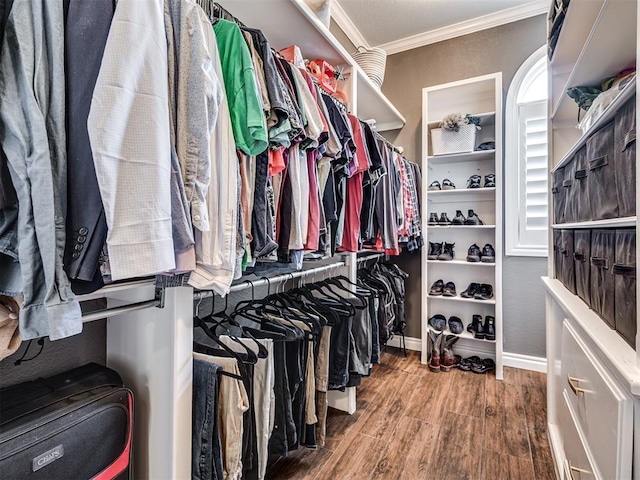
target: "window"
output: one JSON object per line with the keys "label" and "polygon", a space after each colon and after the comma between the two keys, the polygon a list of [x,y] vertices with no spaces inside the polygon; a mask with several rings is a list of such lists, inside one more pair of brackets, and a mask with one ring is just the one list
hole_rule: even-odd
{"label": "window", "polygon": [[547,128],[548,124],[547,105],[547,67],[544,46],[526,60],[515,75],[508,92],[506,104],[505,161],[505,209],[506,255],[517,256],[536,256],[543,257],[548,255],[548,193]]}

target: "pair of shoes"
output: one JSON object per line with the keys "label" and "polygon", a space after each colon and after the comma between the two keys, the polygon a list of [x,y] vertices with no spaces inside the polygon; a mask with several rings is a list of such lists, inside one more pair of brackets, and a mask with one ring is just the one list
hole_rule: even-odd
{"label": "pair of shoes", "polygon": [[439,219],[436,213],[431,213],[429,217],[428,224],[432,226],[437,225],[445,226],[450,225],[452,223],[445,212],[443,212],[440,217]]}
{"label": "pair of shoes", "polygon": [[456,297],[456,288],[454,282],[449,282],[445,283],[442,279],[439,279],[433,283],[429,291],[429,295],[433,296]]}
{"label": "pair of shoes", "polygon": [[492,245],[486,243],[481,252],[478,245],[474,243],[473,245],[469,247],[467,256],[466,261],[469,262],[495,263],[495,251]]}
{"label": "pair of shoes", "polygon": [[484,223],[472,209],[469,209],[467,218],[464,217],[461,210],[457,210],[455,216],[452,221],[452,225],[484,225]]}
{"label": "pair of shoes", "polygon": [[460,361],[457,367],[463,371],[472,371],[473,373],[482,374],[487,373],[495,369],[495,362],[491,359],[481,359],[477,356],[471,356]]}
{"label": "pair of shoes", "polygon": [[493,288],[491,285],[487,284],[470,283],[466,290],[465,290],[459,295],[464,298],[473,298],[479,300],[490,300],[493,296]]}
{"label": "pair of shoes", "polygon": [[429,242],[429,252],[427,256],[428,260],[432,260],[451,261],[454,259],[455,255],[454,249],[455,243],[439,242]]}
{"label": "pair of shoes", "polygon": [[430,331],[429,335],[432,345],[430,359],[428,363],[429,370],[435,373],[442,371],[449,372],[454,368],[458,367],[462,359],[460,355],[454,355],[453,346],[459,339],[459,337],[452,335],[447,335]]}
{"label": "pair of shoes", "polygon": [[[467,181],[467,189],[474,189],[481,188],[481,181],[482,177],[476,174],[471,176]],[[495,187],[495,174],[489,174],[484,176],[485,180],[484,188],[488,188]]]}
{"label": "pair of shoes", "polygon": [[451,316],[448,321],[444,315],[440,314],[436,314],[430,318],[428,322],[430,326],[438,332],[442,332],[446,327],[448,322],[449,329],[451,333],[457,335],[461,334],[464,330],[464,326],[462,321],[459,317],[455,316]]}
{"label": "pair of shoes", "polygon": [[471,323],[467,327],[467,331],[473,334],[475,339],[485,339],[493,342],[496,338],[495,329],[495,317],[486,315],[484,322],[481,315],[473,315]]}
{"label": "pair of shoes", "polygon": [[428,188],[428,191],[451,190],[456,189],[455,184],[448,179],[444,179],[441,185],[437,180],[431,183]]}

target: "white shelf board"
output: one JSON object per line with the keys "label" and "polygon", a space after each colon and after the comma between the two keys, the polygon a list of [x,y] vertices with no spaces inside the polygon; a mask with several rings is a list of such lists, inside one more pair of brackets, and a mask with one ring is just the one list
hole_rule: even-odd
{"label": "white shelf board", "polygon": [[221,5],[247,26],[260,29],[276,51],[292,45],[297,45],[306,59],[323,59],[335,66],[348,65],[352,66],[358,77],[357,88],[357,97],[358,116],[363,120],[375,119],[377,131],[401,128],[406,120],[380,90],[376,88],[348,52],[302,0],[224,0]]}
{"label": "white shelf board", "polygon": [[454,334],[449,330],[448,326],[441,332],[437,330],[430,326],[428,326],[428,330],[437,333],[442,333],[446,335],[453,335],[457,337],[475,341],[486,343],[491,343],[495,344],[497,340],[491,340],[481,339],[475,338],[472,333],[465,330],[460,334]]}
{"label": "white shelf board", "polygon": [[[637,12],[637,5],[635,1],[621,0],[605,0],[605,1],[563,90],[575,86],[598,86],[603,79],[617,75],[620,71],[635,65],[636,56]],[[553,121],[569,121],[577,118],[578,106],[573,100],[563,93],[554,107],[552,117]]]}
{"label": "white shelf board", "polygon": [[552,69],[563,69],[575,63],[579,56],[582,48],[601,9],[604,2],[603,0],[591,0],[589,1],[574,1],[569,4],[557,43],[550,64]]}
{"label": "white shelf board", "polygon": [[428,164],[434,165],[454,163],[475,161],[490,160],[494,159],[496,151],[494,150],[483,150],[479,151],[449,154],[429,156],[427,158]]}
{"label": "white shelf board", "polygon": [[380,90],[373,83],[361,68],[356,65],[353,70],[357,72],[358,77],[357,90],[357,111],[358,117],[364,121],[372,119],[375,120],[375,127],[377,131],[395,130],[403,127],[406,122],[405,118]]}
{"label": "white shelf board", "polygon": [[453,297],[449,297],[428,295],[429,300],[440,300],[444,301],[453,302],[473,303],[484,304],[495,305],[495,298],[487,300],[480,300],[468,298],[464,298],[459,296]]}
{"label": "white shelf board", "polygon": [[575,321],[589,338],[602,352],[604,357],[615,366],[615,370],[628,384],[630,392],[634,395],[640,395],[640,367],[635,350],[630,346],[623,339],[616,331],[612,329],[576,295],[572,294],[559,280],[546,277],[541,277],[547,291]]}
{"label": "white shelf board", "polygon": [[437,225],[439,226],[428,226],[429,229],[495,229],[496,225],[457,225],[443,226]]}
{"label": "white shelf board", "polygon": [[636,215],[631,217],[626,217],[593,221],[580,222],[574,223],[552,224],[552,229],[577,229],[600,228],[632,227],[636,227],[637,219]]}
{"label": "white shelf board", "polygon": [[494,263],[474,262],[468,262],[464,260],[441,261],[439,260],[427,260],[427,263],[435,264],[448,265],[460,265],[480,267],[493,267],[497,264]]}
{"label": "white shelf board", "polygon": [[479,188],[471,189],[467,188],[448,190],[441,190],[429,191],[427,192],[428,196],[434,196],[439,198],[443,197],[456,196],[472,196],[494,193],[496,189],[495,187],[489,187],[487,188]]}
{"label": "white shelf board", "polygon": [[633,81],[628,84],[610,105],[606,109],[603,113],[593,124],[580,138],[574,145],[554,167],[551,172],[552,173],[559,168],[567,164],[572,157],[581,147],[585,145],[589,137],[607,123],[614,119],[615,115],[618,111],[636,92],[636,81]]}
{"label": "white shelf board", "polygon": [[[495,123],[495,112],[487,112],[483,113],[476,114],[472,113],[469,115],[480,118],[480,126],[482,126]],[[428,129],[430,130],[434,128],[439,128],[441,120],[440,118],[439,120],[430,122],[428,124]],[[465,115],[465,113],[462,114]]]}

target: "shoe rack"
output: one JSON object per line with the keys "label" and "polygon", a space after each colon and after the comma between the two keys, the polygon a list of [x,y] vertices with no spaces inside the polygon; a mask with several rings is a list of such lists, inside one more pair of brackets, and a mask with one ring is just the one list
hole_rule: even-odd
{"label": "shoe rack", "polygon": [[[474,355],[495,360],[496,366],[496,378],[503,379],[502,257],[503,247],[502,141],[503,137],[502,98],[502,74],[496,73],[423,89],[423,182],[422,203],[426,208],[423,213],[426,233],[425,246],[422,250],[422,300],[421,308],[422,330],[422,364],[428,363],[430,325],[427,320],[436,314],[442,314],[448,319],[453,315],[463,320],[464,329],[454,351],[464,357]],[[475,147],[485,142],[495,141],[495,149],[452,154],[434,155],[431,144],[431,130],[439,127],[440,120],[449,113],[470,114],[480,118],[480,129],[476,133]],[[477,339],[466,327],[472,322],[473,315],[491,316],[495,318],[496,340]],[[469,210],[474,210],[484,225],[427,225],[430,215],[435,212],[439,219],[444,212],[452,221],[458,209],[466,218]],[[474,243],[482,250],[485,244],[490,244],[495,249],[495,262],[466,262],[467,251]],[[471,283],[490,284],[493,288],[493,298],[485,301],[459,296]],[[453,261],[429,259],[430,243],[455,243]],[[455,283],[457,295],[453,297],[431,296],[429,291],[433,283],[440,279]],[[455,184],[455,189],[429,191],[429,187],[434,180],[442,184],[446,178]],[[481,175],[480,188],[468,188],[467,180],[473,175]],[[485,175],[495,174],[495,186],[485,188]],[[448,335],[452,334],[447,326],[443,332]]]}

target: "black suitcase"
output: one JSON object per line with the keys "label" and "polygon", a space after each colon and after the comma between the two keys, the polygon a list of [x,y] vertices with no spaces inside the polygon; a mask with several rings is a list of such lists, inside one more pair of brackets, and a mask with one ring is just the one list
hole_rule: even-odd
{"label": "black suitcase", "polygon": [[123,387],[123,382],[116,372],[103,366],[92,363],[55,376],[0,389],[0,478],[15,480],[23,479],[108,480],[124,480],[132,477],[133,396],[131,391]]}

